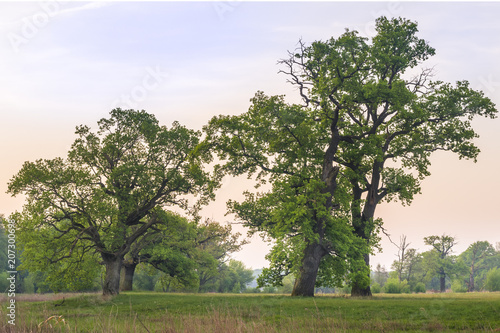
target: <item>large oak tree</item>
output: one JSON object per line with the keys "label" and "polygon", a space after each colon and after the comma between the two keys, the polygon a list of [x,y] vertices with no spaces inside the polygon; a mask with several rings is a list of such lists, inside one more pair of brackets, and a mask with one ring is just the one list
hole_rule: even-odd
{"label": "large oak tree", "polygon": [[[297,49],[280,62],[285,68],[281,71],[297,89],[305,105],[286,105],[283,97],[256,95],[248,112],[240,116],[214,118],[206,130],[225,165],[227,171],[234,175],[259,172],[258,179],[268,175],[274,189],[265,194],[249,195],[243,204],[231,204],[230,208],[252,228],[265,231],[279,242],[271,258],[278,277],[292,269],[297,278],[293,294],[309,296],[313,294],[316,280],[317,274],[345,261],[345,250],[352,264],[364,261],[364,268],[351,269],[352,295],[371,295],[369,287],[369,251],[377,241],[376,230],[382,222],[374,216],[378,203],[397,199],[408,205],[420,190],[420,181],[429,174],[431,152],[442,150],[454,152],[461,158],[475,159],[479,151],[472,140],[477,137],[470,120],[478,116],[494,118],[497,112],[494,104],[482,92],[471,89],[467,81],[451,84],[433,80],[433,69],[416,68],[436,52],[425,40],[417,36],[417,23],[401,18],[389,19],[382,17],[376,20],[376,35],[370,40],[349,29],[339,37],[306,45],[301,41]],[[347,237],[345,223],[339,221],[348,219],[355,237]],[[364,240],[364,247],[356,241],[360,238]],[[334,266],[327,262],[336,257]],[[330,273],[342,271],[334,269]]]}
{"label": "large oak tree", "polygon": [[494,248],[489,242],[485,241],[476,241],[467,248],[459,257],[463,262],[467,266],[469,275],[466,280],[467,290],[468,292],[472,292],[480,289],[477,284],[476,278],[487,271],[491,267],[490,263],[496,254],[497,254]]}
{"label": "large oak tree", "polygon": [[154,116],[143,111],[114,109],[109,116],[98,121],[98,130],[94,132],[87,126],[78,126],[76,130],[77,137],[66,158],[57,158],[25,163],[22,168],[10,181],[8,190],[12,195],[25,194],[26,203],[22,212],[13,214],[17,224],[19,240],[24,249],[24,262],[27,267],[38,269],[69,259],[73,264],[66,269],[66,277],[71,280],[73,272],[78,272],[80,259],[90,252],[99,257],[106,268],[102,294],[119,294],[120,270],[124,257],[130,250],[132,245],[138,241],[160,222],[157,209],[164,206],[177,206],[184,209],[194,208],[188,205],[186,195],[198,195],[199,204],[211,197],[215,184],[203,167],[203,161],[210,161],[210,156],[193,155],[193,151],[199,142],[200,133],[189,129],[176,122],[169,128],[160,125]]}

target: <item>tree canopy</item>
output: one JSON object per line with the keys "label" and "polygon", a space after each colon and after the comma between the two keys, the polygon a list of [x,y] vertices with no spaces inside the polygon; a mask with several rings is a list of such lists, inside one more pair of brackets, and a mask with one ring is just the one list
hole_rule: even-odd
{"label": "tree canopy", "polygon": [[[76,130],[77,137],[65,159],[59,158],[25,162],[22,168],[10,181],[8,191],[13,195],[24,194],[27,198],[22,212],[12,215],[17,224],[19,241],[24,246],[23,258],[25,267],[42,268],[64,262],[66,279],[72,279],[74,272],[82,271],[82,261],[77,259],[91,252],[107,266],[103,289],[103,294],[117,294],[119,290],[120,267],[124,257],[130,250],[132,245],[160,222],[158,207],[176,206],[186,210],[193,209],[213,196],[213,191],[217,184],[203,168],[204,162],[210,160],[211,155],[192,154],[199,141],[201,133],[188,129],[175,121],[170,128],[160,125],[154,116],[143,111],[113,109],[109,118],[102,118],[98,123],[98,130],[94,132],[87,125],[78,126]],[[189,206],[186,195],[199,196],[198,204]]]}
{"label": "tree canopy", "polygon": [[[467,266],[469,275],[466,283],[467,287],[467,291],[471,292],[477,290],[479,290],[478,285],[476,278],[479,277],[483,277],[484,279],[485,271],[491,266],[490,262],[495,259],[495,255],[498,255],[494,248],[489,242],[485,241],[477,241],[470,245],[459,257],[463,262]],[[500,262],[496,263],[500,265]]]}
{"label": "tree canopy", "polygon": [[[473,141],[477,136],[470,121],[478,116],[495,118],[497,111],[494,104],[482,92],[471,89],[467,81],[459,81],[454,85],[440,81],[433,81],[433,69],[416,68],[436,52],[425,40],[417,36],[417,23],[401,18],[388,19],[382,16],[376,20],[376,35],[370,40],[349,29],[338,38],[314,42],[309,46],[300,41],[297,49],[280,62],[289,82],[297,87],[304,105],[287,104],[283,96],[267,96],[262,92],[257,92],[247,113],[237,116],[215,116],[205,128],[208,140],[216,151],[227,173],[235,175],[256,175],[257,185],[268,180],[273,189],[265,193],[246,193],[247,199],[241,203],[229,202],[229,209],[254,230],[262,231],[278,241],[269,257],[272,262],[268,281],[275,281],[287,273],[294,273],[297,279],[293,294],[311,296],[316,282],[326,283],[340,280],[330,276],[345,273],[350,259],[353,295],[369,295],[369,250],[378,242],[377,229],[382,222],[374,216],[379,202],[398,200],[408,205],[420,190],[420,180],[429,175],[430,155],[439,150],[454,152],[461,158],[476,159],[479,152]],[[329,279],[316,281],[318,272],[328,272]]]}
{"label": "tree canopy", "polygon": [[446,235],[438,236],[434,235],[423,238],[426,245],[432,246],[432,250],[424,254],[424,260],[426,263],[426,268],[431,276],[438,276],[440,283],[440,291],[445,293],[446,287],[445,282],[447,277],[458,274],[466,268],[462,265],[456,265],[457,260],[456,256],[452,256],[453,248],[457,243],[454,237]]}

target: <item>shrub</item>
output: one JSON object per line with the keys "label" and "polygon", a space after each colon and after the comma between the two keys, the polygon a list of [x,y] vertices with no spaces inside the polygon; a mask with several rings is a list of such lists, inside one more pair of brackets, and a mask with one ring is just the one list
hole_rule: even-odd
{"label": "shrub", "polygon": [[500,269],[496,268],[494,268],[489,271],[488,272],[486,276],[485,289],[489,291],[500,291]]}
{"label": "shrub", "polygon": [[260,288],[256,288],[257,287],[253,288],[246,288],[244,291],[244,293],[260,293],[262,292]]}
{"label": "shrub", "polygon": [[386,283],[384,287],[385,294],[386,293],[390,293],[397,294],[401,293],[401,285],[399,281],[395,278],[389,278]]}
{"label": "shrub", "polygon": [[424,283],[422,282],[418,282],[420,283],[417,283],[415,287],[414,292],[419,293],[424,293],[426,292],[426,288]]}
{"label": "shrub", "polygon": [[453,292],[458,293],[464,293],[468,290],[467,289],[463,282],[459,280],[454,280],[451,285],[451,288]]}
{"label": "shrub", "polygon": [[[401,286],[401,293],[409,294],[411,293],[411,289],[409,285],[404,283]],[[406,281],[407,280],[403,281],[406,282]]]}
{"label": "shrub", "polygon": [[380,284],[375,282],[371,287],[372,294],[373,293],[380,293],[382,289],[380,285]]}
{"label": "shrub", "polygon": [[277,292],[277,288],[276,288],[272,286],[264,286],[262,291],[264,292],[262,293],[275,293]]}

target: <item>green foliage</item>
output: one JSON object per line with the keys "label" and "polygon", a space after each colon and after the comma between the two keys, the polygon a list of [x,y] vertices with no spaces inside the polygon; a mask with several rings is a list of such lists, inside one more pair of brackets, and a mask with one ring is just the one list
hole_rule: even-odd
{"label": "green foliage", "polygon": [[[195,243],[195,247],[192,252],[191,257],[196,261],[196,269],[199,279],[199,290],[204,291],[215,290],[220,283],[221,277],[228,268],[226,263],[230,255],[240,250],[243,245],[247,244],[247,240],[240,241],[241,233],[233,233],[231,225],[223,226],[211,220],[206,220],[203,225],[198,227]],[[240,274],[248,276],[248,272],[235,262],[233,267],[236,271],[237,277]],[[246,277],[240,281],[241,290],[245,290],[246,286],[248,278]]]}
{"label": "green foliage", "polygon": [[410,292],[410,287],[407,282],[406,280],[400,281],[395,277],[391,277],[393,278],[389,278],[383,288],[384,292],[387,293],[393,294],[408,293]]}
{"label": "green foliage", "polygon": [[498,268],[491,268],[493,269],[489,270],[487,274],[486,273],[485,289],[489,291],[500,291],[500,269]]}
{"label": "green foliage", "polygon": [[458,279],[456,279],[452,281],[451,288],[453,292],[458,293],[463,293],[467,292],[467,288],[464,283],[460,280]]}
{"label": "green foliage", "polygon": [[22,168],[10,181],[7,191],[14,195],[24,194],[27,198],[23,211],[12,216],[16,221],[19,243],[23,250],[23,264],[33,270],[41,270],[49,266],[53,288],[59,288],[69,281],[62,281],[70,277],[75,287],[84,280],[83,275],[92,267],[90,262],[97,262],[96,256],[100,255],[107,266],[104,293],[117,293],[118,284],[116,270],[120,266],[115,264],[127,254],[131,245],[160,223],[158,206],[178,206],[188,210],[188,201],[181,196],[192,194],[200,197],[195,210],[213,196],[213,191],[219,182],[203,170],[203,162],[210,162],[211,156],[200,150],[193,153],[199,142],[200,133],[186,128],[175,122],[168,128],[160,125],[154,116],[143,111],[115,109],[111,111],[110,118],[98,120],[98,130],[94,132],[86,125],[78,126],[76,130],[77,138],[71,147],[66,159],[38,160],[34,162],[25,162]]}
{"label": "green foliage", "polygon": [[[19,246],[22,250],[20,258],[22,263],[18,268],[20,270],[28,270],[33,273],[38,272],[43,272],[43,274],[37,274],[39,287],[43,290],[48,291],[65,291],[92,290],[94,286],[94,280],[99,276],[101,269],[98,258],[95,253],[88,252],[89,243],[82,241],[77,245],[73,245],[76,234],[71,232],[65,233],[63,237],[58,237],[60,233],[53,229],[30,230],[29,225],[19,223],[20,227],[17,231],[17,238]],[[61,254],[64,250],[62,249],[69,249],[69,254],[65,255]],[[65,260],[57,260],[51,259],[60,256]],[[16,220],[19,215],[13,215]]]}
{"label": "green foliage", "polygon": [[284,294],[289,294],[292,292],[295,280],[295,277],[292,275],[288,275],[283,279],[281,287],[278,287],[278,292]]}
{"label": "green foliage", "polygon": [[[246,240],[240,241],[240,233],[232,233],[231,225],[223,226],[216,222],[207,219],[202,223],[197,223],[170,212],[164,212],[160,216],[162,223],[157,225],[154,232],[145,235],[140,242],[135,243],[126,258],[130,264],[135,263],[148,263],[147,285],[143,286],[138,282],[137,287],[144,290],[173,291],[203,291],[215,290],[228,269],[226,263],[229,255],[239,250],[242,245],[246,244]],[[241,271],[241,267],[231,267],[241,276],[247,274],[240,282],[240,289],[244,291],[248,278],[247,273]],[[141,279],[145,279],[142,273]],[[156,269],[163,273],[157,272]]]}
{"label": "green foliage", "polygon": [[371,290],[373,294],[377,294],[381,292],[382,290],[382,288],[379,283],[376,282],[371,285]]}
{"label": "green foliage", "polygon": [[415,287],[414,290],[415,293],[424,293],[426,292],[426,288],[424,283],[422,282],[418,282]]}
{"label": "green foliage", "polygon": [[2,223],[4,219],[2,215],[0,215],[0,272],[5,270],[9,270],[8,263],[8,238]]}
{"label": "green foliage", "polygon": [[491,267],[495,267],[495,258],[498,254],[490,243],[486,241],[477,241],[470,245],[467,250],[460,254],[459,259],[467,269],[467,274],[463,275],[462,279],[467,286],[468,291],[481,290],[484,284],[486,273]]}
{"label": "green foliage", "polygon": [[234,293],[245,292],[248,284],[254,280],[253,270],[246,268],[242,262],[232,259],[227,264],[222,262],[218,275],[213,277],[211,280],[200,287],[200,291],[205,292]]}
{"label": "green foliage", "polygon": [[410,243],[407,242],[406,238],[407,237],[403,235],[400,239],[400,244],[398,247],[398,260],[393,261],[392,267],[399,281],[407,280],[408,286],[411,290],[415,289],[416,285],[422,278],[422,272],[418,272],[421,268],[422,258],[421,254],[417,253],[417,249],[409,248]]}
{"label": "green foliage", "polygon": [[199,227],[196,222],[190,221],[186,218],[174,213],[166,211],[158,211],[157,217],[158,222],[154,229],[144,234],[144,236],[133,244],[130,251],[125,258],[128,264],[146,263],[166,274],[166,276],[161,275],[160,282],[163,283],[163,287],[170,285],[166,280],[173,279],[179,289],[181,284],[184,288],[196,288],[199,284],[199,280],[196,270],[197,264],[193,256],[193,252],[196,246],[196,239]]}
{"label": "green foliage", "polygon": [[423,254],[423,267],[428,272],[427,281],[429,281],[433,277],[440,278],[440,288],[441,292],[444,292],[446,280],[448,278],[455,278],[463,274],[468,268],[455,256],[451,255],[453,246],[457,244],[454,238],[446,235],[434,236],[425,237],[424,240],[425,244],[432,246],[432,250]]}
{"label": "green foliage", "polygon": [[139,264],[136,269],[134,276],[133,285],[134,290],[141,291],[151,291],[155,290],[155,287],[162,273],[148,265],[144,264]]}
{"label": "green foliage", "polygon": [[[296,86],[305,105],[288,105],[282,96],[267,96],[262,92],[256,93],[247,112],[240,116],[215,116],[205,128],[207,135],[206,145],[213,147],[222,163],[222,170],[227,174],[255,176],[257,186],[270,181],[273,189],[264,193],[247,193],[243,203],[229,202],[229,210],[256,232],[262,232],[284,245],[274,249],[270,257],[273,263],[260,281],[277,285],[284,274],[294,273],[301,282],[305,273],[303,261],[316,244],[322,247],[326,263],[321,262],[321,284],[334,285],[349,267],[351,278],[358,286],[368,286],[366,278],[349,265],[357,266],[377,243],[377,228],[380,224],[374,215],[376,206],[383,201],[397,200],[409,205],[416,194],[420,193],[420,182],[429,174],[430,154],[438,150],[452,151],[462,158],[476,159],[479,152],[473,141],[477,136],[470,121],[477,116],[495,118],[497,111],[494,104],[481,92],[471,89],[465,80],[454,85],[432,80],[432,70],[425,69],[415,77],[407,77],[407,73],[435,54],[435,50],[417,35],[417,24],[406,19],[381,17],[376,20],[376,35],[370,40],[349,29],[337,38],[313,42],[309,47],[301,42],[289,58],[280,61],[290,82]],[[349,245],[356,242],[358,236],[366,242],[363,248]]]}

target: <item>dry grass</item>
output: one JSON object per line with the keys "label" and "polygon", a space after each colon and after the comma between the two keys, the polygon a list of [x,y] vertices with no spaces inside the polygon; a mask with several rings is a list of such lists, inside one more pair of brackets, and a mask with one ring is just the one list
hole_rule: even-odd
{"label": "dry grass", "polygon": [[[55,294],[51,293],[43,294],[16,294],[15,298],[16,302],[48,302],[61,300],[74,297],[85,295],[93,295],[98,296],[103,293],[99,292],[97,293],[59,293]],[[0,294],[0,303],[7,302],[9,299],[7,294]]]}
{"label": "dry grass", "polygon": [[[397,296],[382,295],[367,299],[359,299],[323,297],[298,299],[289,297],[265,295],[191,295],[144,293],[130,293],[107,300],[96,294],[18,295],[15,300],[19,302],[15,327],[8,324],[4,304],[0,307],[0,332],[34,332],[86,332],[91,333],[148,332],[176,333],[185,332],[201,333],[268,332],[273,333],[306,332],[500,332],[500,294],[424,295]],[[64,297],[65,301],[62,306],[56,306]]]}
{"label": "dry grass", "polygon": [[7,325],[4,320],[0,320],[1,332],[10,333],[81,332],[96,333],[135,332],[190,333],[260,333],[264,332],[275,333],[318,332],[348,332],[345,324],[338,320],[331,318],[325,318],[320,322],[312,316],[309,321],[297,320],[290,318],[283,319],[276,323],[268,323],[263,320],[246,321],[240,316],[229,316],[216,311],[210,314],[205,316],[189,315],[172,315],[166,314],[165,316],[144,322],[136,314],[123,321],[123,318],[119,320],[112,314],[108,316],[98,316],[93,318],[94,325],[91,329],[87,324],[83,327],[77,324],[71,325],[67,319],[62,316],[51,315],[45,320],[37,324],[25,316],[17,317],[16,326]]}

